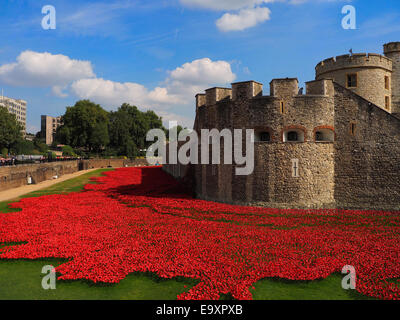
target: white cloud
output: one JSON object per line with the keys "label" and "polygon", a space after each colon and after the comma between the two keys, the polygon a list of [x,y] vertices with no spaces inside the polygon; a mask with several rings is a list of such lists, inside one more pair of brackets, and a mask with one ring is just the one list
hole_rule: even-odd
{"label": "white cloud", "polygon": [[271,12],[268,8],[260,7],[255,8],[243,9],[236,14],[226,13],[221,18],[217,20],[216,24],[219,29],[224,32],[233,31],[241,31],[255,26],[260,23],[264,22],[270,19]]}
{"label": "white cloud", "polygon": [[181,115],[175,114],[177,113],[168,112],[161,110],[155,110],[156,114],[162,117],[164,126],[169,129],[169,121],[175,121],[179,124],[184,127],[191,128],[189,129],[193,128],[194,123],[194,119]]}
{"label": "white cloud", "polygon": [[271,11],[262,5],[278,2],[285,3],[291,5],[298,5],[309,2],[321,3],[328,2],[352,2],[352,0],[180,0],[181,4],[185,6],[220,11],[229,11],[216,21],[216,25],[218,29],[224,32],[233,31],[241,31],[255,26],[270,19]]}
{"label": "white cloud", "polygon": [[67,86],[53,86],[52,89],[52,93],[56,96],[62,98],[68,97],[68,94],[63,91],[67,89]]}
{"label": "white cloud", "polygon": [[237,10],[248,7],[253,7],[257,5],[279,1],[280,0],[180,0],[181,4],[191,7],[195,7],[216,10],[221,10],[226,11],[233,10]]}
{"label": "white cloud", "polygon": [[0,81],[6,84],[15,86],[36,87],[52,87],[55,94],[62,96],[62,89],[74,80],[85,78],[90,78],[95,76],[90,62],[86,61],[74,60],[62,54],[54,55],[47,52],[42,53],[30,51],[23,51],[17,58],[16,62],[0,66]]}
{"label": "white cloud", "polygon": [[230,64],[225,61],[217,61],[213,62],[210,58],[205,58],[203,59],[195,60],[189,63],[186,63],[181,66],[170,72],[170,79],[174,81],[182,82],[186,84],[193,84],[191,85],[210,83],[224,83],[231,82],[235,79],[235,75],[232,73]]}
{"label": "white cloud", "polygon": [[213,61],[208,58],[199,59],[185,64],[169,72],[167,77],[160,86],[150,89],[139,83],[129,82],[122,83],[96,77],[91,62],[87,61],[74,60],[64,55],[54,55],[50,53],[41,53],[30,51],[24,51],[17,57],[16,62],[0,66],[0,81],[13,86],[36,87],[50,87],[54,96],[65,97],[70,93],[81,99],[90,99],[109,109],[114,109],[124,103],[130,103],[144,109],[151,109],[156,111],[167,120],[177,120],[181,123],[188,126],[192,120],[182,115],[181,111],[187,114],[194,110],[194,97],[196,93],[202,92],[208,87],[225,85],[234,81],[236,76],[232,71],[230,63],[223,61]]}
{"label": "white cloud", "polygon": [[232,82],[236,77],[232,71],[229,63],[225,61],[213,61],[208,58],[204,58],[187,63],[169,72],[169,76],[164,82],[164,86],[150,90],[141,84],[129,82],[123,83],[116,82],[99,78],[89,79],[81,79],[73,82],[71,89],[76,96],[82,99],[91,99],[105,106],[116,107],[125,102],[139,106],[143,108],[154,108],[160,110],[165,110],[175,106],[192,106],[195,94],[202,91],[207,88],[216,85],[223,85]]}
{"label": "white cloud", "polygon": [[91,99],[101,104],[105,107],[115,107],[119,106],[124,102],[134,104],[140,107],[151,107],[155,105],[171,104],[175,104],[179,102],[179,98],[169,95],[167,88],[156,88],[151,91],[141,84],[129,82],[124,83],[116,82],[99,78],[93,79],[84,79],[78,80],[72,83],[71,88],[72,92],[79,98],[84,99]]}

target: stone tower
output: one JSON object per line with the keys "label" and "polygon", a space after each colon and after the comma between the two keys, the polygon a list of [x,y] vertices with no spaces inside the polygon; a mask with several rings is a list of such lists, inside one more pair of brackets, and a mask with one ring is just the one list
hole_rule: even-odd
{"label": "stone tower", "polygon": [[[316,80],[327,79],[332,79],[337,83],[389,112],[392,112],[392,89],[391,82],[393,66],[390,58],[379,54],[369,53],[357,53],[350,55],[343,55],[327,59],[319,63],[316,67]],[[400,77],[398,79],[395,85],[399,86]],[[400,51],[396,51],[395,54],[400,55]]]}
{"label": "stone tower", "polygon": [[392,42],[384,45],[384,52],[385,56],[391,59],[393,64],[393,69],[391,85],[392,95],[392,112],[396,114],[400,115],[400,42]]}

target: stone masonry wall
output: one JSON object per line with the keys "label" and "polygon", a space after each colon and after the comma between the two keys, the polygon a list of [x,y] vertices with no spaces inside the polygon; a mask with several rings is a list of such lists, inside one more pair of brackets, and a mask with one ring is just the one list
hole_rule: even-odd
{"label": "stone masonry wall", "polygon": [[393,70],[391,82],[392,94],[392,112],[400,115],[400,42],[393,42],[384,45],[385,56],[391,59],[393,64]]}
{"label": "stone masonry wall", "polygon": [[[317,81],[311,95],[298,95],[298,79],[278,79],[271,82],[271,96],[261,96],[262,88],[259,83],[246,82],[233,84],[233,95],[231,100],[225,98],[221,101],[215,101],[211,98],[197,108],[195,128],[200,136],[201,129],[254,129],[255,133],[267,131],[271,133],[271,142],[255,142],[255,172],[248,176],[238,176],[235,172],[235,165],[222,164],[218,165],[195,165],[194,171],[195,189],[198,196],[205,199],[234,203],[242,203],[275,206],[325,207],[333,206],[334,200],[333,174],[334,170],[333,142],[315,142],[315,128],[324,127],[334,130],[334,102],[332,81]],[[298,127],[305,131],[305,142],[291,143],[282,143],[283,131]],[[299,159],[300,178],[292,178],[292,159]],[[209,97],[215,97],[214,89],[206,91]],[[284,110],[281,109],[281,102],[284,102]],[[221,147],[221,158],[223,155],[223,147]]]}
{"label": "stone masonry wall", "polygon": [[[337,134],[335,157],[335,196],[338,207],[347,208],[362,208],[393,209],[400,208],[400,121],[392,115],[342,87],[336,84],[335,105],[335,126]],[[355,124],[355,135],[350,134],[351,122]]]}
{"label": "stone masonry wall", "polygon": [[[326,77],[334,79],[334,81],[347,88],[347,74],[357,74],[357,88],[348,88],[352,91],[384,109],[386,109],[385,104],[385,97],[392,99],[391,87],[389,85],[389,90],[385,89],[385,75],[391,79],[391,72],[383,69],[377,68],[373,68],[369,69],[365,68],[348,68],[330,72],[316,78],[321,79],[321,77]],[[386,110],[391,111],[390,107]]]}

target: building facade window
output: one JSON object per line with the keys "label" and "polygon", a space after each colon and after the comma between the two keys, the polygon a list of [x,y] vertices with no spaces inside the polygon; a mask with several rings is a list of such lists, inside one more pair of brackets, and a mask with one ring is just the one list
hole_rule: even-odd
{"label": "building facade window", "polygon": [[385,89],[389,90],[390,88],[390,83],[389,76],[385,76]]}
{"label": "building facade window", "polygon": [[297,132],[295,131],[289,131],[287,135],[287,141],[291,142],[295,142],[299,141],[299,136]]}
{"label": "building facade window", "polygon": [[356,88],[357,86],[358,79],[357,74],[347,74],[347,78],[346,85],[347,83],[347,88]]}
{"label": "building facade window", "polygon": [[270,142],[271,139],[270,134],[269,132],[261,132],[260,135],[260,141],[263,142]]}
{"label": "building facade window", "polygon": [[255,142],[269,142],[273,141],[273,133],[271,129],[266,127],[262,128],[263,127],[259,127],[254,129],[254,134]]}
{"label": "building facade window", "polygon": [[328,126],[322,126],[314,129],[314,132],[315,142],[334,142],[335,140],[335,133],[334,129]]}
{"label": "building facade window", "polygon": [[356,124],[355,122],[351,122],[350,125],[350,133],[353,137],[356,133]]}
{"label": "building facade window", "polygon": [[280,113],[283,114],[285,113],[285,104],[282,100],[280,103]]}
{"label": "building facade window", "polygon": [[388,109],[390,108],[390,97],[389,96],[385,96],[385,108]]}
{"label": "building facade window", "polygon": [[304,127],[300,126],[291,126],[289,127],[288,127],[282,131],[282,142],[304,142],[306,138],[306,130]]}
{"label": "building facade window", "polygon": [[299,160],[297,159],[293,159],[291,160],[292,166],[292,177],[297,178],[299,177]]}

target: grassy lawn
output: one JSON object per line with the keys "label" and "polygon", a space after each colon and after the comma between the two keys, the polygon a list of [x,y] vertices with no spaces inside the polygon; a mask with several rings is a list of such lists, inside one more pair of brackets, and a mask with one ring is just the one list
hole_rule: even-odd
{"label": "grassy lawn", "polygon": [[[44,290],[41,286],[42,277],[44,276],[41,272],[43,266],[48,265],[59,266],[64,260],[54,259],[42,259],[33,261],[25,260],[14,260],[8,261],[0,260],[0,300],[17,299],[43,300],[50,299],[54,300],[61,299],[93,299],[104,300],[113,299],[118,300],[122,299],[145,300],[174,300],[178,295],[196,285],[197,281],[192,279],[161,279],[153,275],[135,273],[130,275],[116,285],[99,285],[84,281],[57,281],[57,290]],[[341,285],[342,275],[336,274],[323,280],[315,281],[290,281],[279,279],[265,279],[258,282],[254,285],[255,289],[250,289],[255,300],[273,300],[278,299],[293,300],[317,300],[321,299],[344,300],[356,300],[368,298],[352,290],[342,290]],[[102,172],[114,169],[99,169],[67,181],[56,184],[48,188],[30,193],[21,198],[34,197],[52,194],[65,194],[71,192],[81,191],[84,185],[90,182],[91,177],[100,176]],[[8,207],[9,203],[17,201],[17,198],[13,201],[0,203],[0,210],[4,215],[8,212],[17,211]],[[224,295],[223,299],[230,299]]]}

